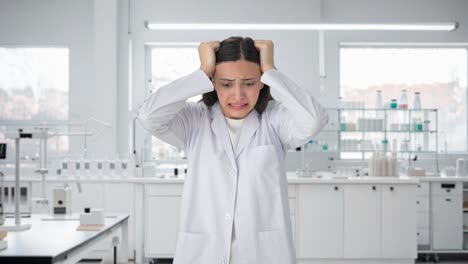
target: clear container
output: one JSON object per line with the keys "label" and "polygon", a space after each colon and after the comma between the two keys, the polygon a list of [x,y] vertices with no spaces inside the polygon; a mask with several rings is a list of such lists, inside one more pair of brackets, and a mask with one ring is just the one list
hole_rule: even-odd
{"label": "clear container", "polygon": [[401,109],[408,109],[408,101],[407,92],[406,90],[402,90],[401,93],[401,95],[399,107]]}
{"label": "clear container", "polygon": [[416,92],[414,93],[413,104],[413,108],[416,109],[421,109],[421,103],[420,96],[420,92]]}
{"label": "clear container", "polygon": [[396,109],[398,107],[397,100],[395,99],[391,99],[390,108],[392,109]]}
{"label": "clear container", "polygon": [[380,109],[383,108],[383,107],[382,91],[381,90],[377,90],[376,99],[376,109]]}

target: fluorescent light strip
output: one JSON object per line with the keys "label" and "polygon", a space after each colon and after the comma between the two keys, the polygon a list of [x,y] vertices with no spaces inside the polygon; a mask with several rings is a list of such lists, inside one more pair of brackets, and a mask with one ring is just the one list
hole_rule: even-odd
{"label": "fluorescent light strip", "polygon": [[145,22],[146,27],[151,30],[385,30],[408,31],[449,31],[457,29],[457,22],[437,23],[403,24],[227,24],[203,23],[185,24],[163,23],[155,23]]}

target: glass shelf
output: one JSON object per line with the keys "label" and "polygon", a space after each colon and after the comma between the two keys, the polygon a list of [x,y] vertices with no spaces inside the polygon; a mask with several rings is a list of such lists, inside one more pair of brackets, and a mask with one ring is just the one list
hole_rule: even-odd
{"label": "glass shelf", "polygon": [[333,132],[352,133],[386,133],[384,132],[391,133],[434,133],[438,132],[434,130],[422,131],[408,131],[394,130],[378,131],[360,130],[323,130],[320,132],[326,132],[330,133]]}
{"label": "glass shelf", "polygon": [[424,111],[437,112],[437,109],[430,108],[416,109],[398,109],[400,108],[394,109],[375,108],[327,108],[327,110],[344,111],[384,111],[382,112],[389,111],[413,111],[417,112],[420,111]]}

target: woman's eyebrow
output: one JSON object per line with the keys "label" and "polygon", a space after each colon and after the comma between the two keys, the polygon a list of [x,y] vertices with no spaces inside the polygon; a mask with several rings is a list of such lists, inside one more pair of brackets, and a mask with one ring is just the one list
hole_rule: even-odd
{"label": "woman's eyebrow", "polygon": [[[242,78],[239,80],[243,81],[246,81],[258,79],[253,77],[251,78]],[[219,78],[219,80],[226,81],[235,81],[235,79]]]}

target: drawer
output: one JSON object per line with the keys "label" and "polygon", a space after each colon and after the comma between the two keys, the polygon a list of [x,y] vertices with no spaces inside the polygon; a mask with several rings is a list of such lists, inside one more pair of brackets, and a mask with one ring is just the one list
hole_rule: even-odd
{"label": "drawer", "polygon": [[145,184],[145,188],[146,196],[182,196],[183,188],[183,184]]}
{"label": "drawer", "polygon": [[417,227],[418,229],[423,228],[430,228],[430,213],[428,212],[418,212],[417,215]]}
{"label": "drawer", "polygon": [[417,244],[420,245],[429,245],[430,243],[430,236],[429,238],[430,232],[428,228],[423,228],[425,229],[418,229],[417,234]]}
{"label": "drawer", "polygon": [[423,183],[419,182],[417,186],[417,195],[420,196],[429,196],[430,194],[430,183],[424,182]]}
{"label": "drawer", "polygon": [[428,212],[430,211],[429,196],[418,196],[416,200],[416,207],[418,212]]}
{"label": "drawer", "polygon": [[296,184],[289,184],[288,187],[288,196],[291,198],[295,198],[296,196]]}
{"label": "drawer", "polygon": [[290,198],[288,199],[289,201],[290,215],[295,215],[296,199],[294,198]]}
{"label": "drawer", "polygon": [[437,182],[435,183],[431,183],[431,191],[432,195],[458,195],[462,195],[463,191],[463,184],[460,182]]}

